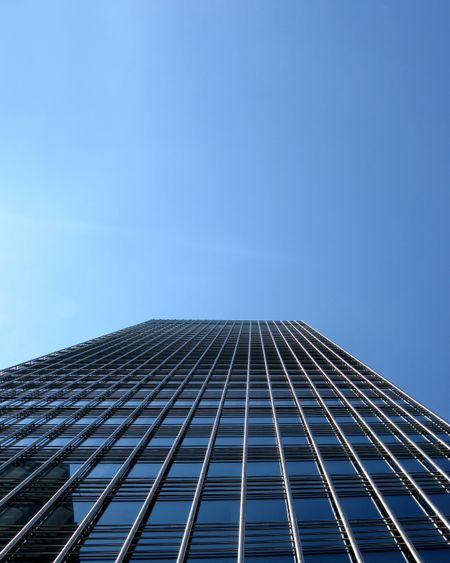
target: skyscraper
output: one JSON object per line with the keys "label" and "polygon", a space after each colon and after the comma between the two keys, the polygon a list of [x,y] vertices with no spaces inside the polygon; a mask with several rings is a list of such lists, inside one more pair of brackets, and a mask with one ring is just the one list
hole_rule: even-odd
{"label": "skyscraper", "polygon": [[2,372],[0,487],[0,558],[13,561],[141,561],[207,563],[255,562],[314,563],[431,561],[450,562],[449,424],[302,321],[151,321],[15,366]]}

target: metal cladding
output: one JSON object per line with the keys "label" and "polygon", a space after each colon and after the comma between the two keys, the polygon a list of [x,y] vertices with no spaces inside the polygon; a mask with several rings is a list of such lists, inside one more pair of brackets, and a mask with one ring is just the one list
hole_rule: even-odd
{"label": "metal cladding", "polygon": [[448,563],[450,559],[450,425],[303,321],[224,321],[152,320],[1,371],[0,502],[0,560],[29,562],[140,561],[207,563],[244,562],[317,563],[426,561]]}

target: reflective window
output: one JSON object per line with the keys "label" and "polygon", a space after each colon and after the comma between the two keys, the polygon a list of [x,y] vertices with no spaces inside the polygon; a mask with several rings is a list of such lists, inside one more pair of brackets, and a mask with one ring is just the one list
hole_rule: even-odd
{"label": "reflective window", "polygon": [[203,499],[200,503],[198,512],[196,522],[201,523],[237,523],[239,519],[239,513],[240,505],[239,500],[209,500]]}
{"label": "reflective window", "polygon": [[138,478],[147,479],[156,477],[160,469],[162,464],[158,463],[154,463],[138,462],[132,468],[128,475],[131,478]]}
{"label": "reflective window", "polygon": [[424,512],[422,509],[413,497],[405,495],[400,495],[392,496],[390,495],[385,497],[387,503],[393,511],[396,516],[401,517],[411,517],[424,516]]}
{"label": "reflective window", "polygon": [[299,499],[294,499],[294,506],[297,518],[300,521],[315,520],[334,520],[335,517],[330,502],[327,498],[303,498]]}
{"label": "reflective window", "polygon": [[102,479],[111,478],[116,474],[122,465],[118,463],[99,463],[90,471],[87,477],[90,478]]}
{"label": "reflective window", "polygon": [[165,501],[161,500],[156,502],[150,514],[148,521],[149,524],[169,524],[184,523],[186,520],[190,509],[191,503],[187,501]]}
{"label": "reflective window", "polygon": [[280,467],[278,462],[269,462],[271,461],[263,462],[251,462],[253,461],[247,463],[247,477],[268,476],[275,476],[280,475]]}
{"label": "reflective window", "polygon": [[344,511],[349,519],[381,518],[380,513],[370,497],[366,496],[361,497],[345,497],[338,499]]}
{"label": "reflective window", "polygon": [[246,505],[246,522],[270,522],[285,521],[287,518],[285,502],[283,499],[266,499],[262,500],[258,499],[248,499]]}

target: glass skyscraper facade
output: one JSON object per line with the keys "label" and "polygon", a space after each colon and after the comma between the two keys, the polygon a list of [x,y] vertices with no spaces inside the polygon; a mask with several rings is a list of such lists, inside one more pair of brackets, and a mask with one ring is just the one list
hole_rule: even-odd
{"label": "glass skyscraper facade", "polygon": [[450,428],[448,423],[302,321],[218,321],[154,320],[128,328],[1,371],[0,506],[0,561],[84,561],[215,562],[343,563],[348,561],[393,563],[408,561],[450,562]]}

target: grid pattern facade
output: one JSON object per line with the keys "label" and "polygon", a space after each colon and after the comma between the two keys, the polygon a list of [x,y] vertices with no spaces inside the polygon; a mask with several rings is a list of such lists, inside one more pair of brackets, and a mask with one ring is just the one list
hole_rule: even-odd
{"label": "grid pattern facade", "polygon": [[0,561],[71,561],[246,562],[314,563],[431,561],[450,562],[450,429],[449,424],[302,321],[181,321],[153,320],[1,371],[0,504]]}

